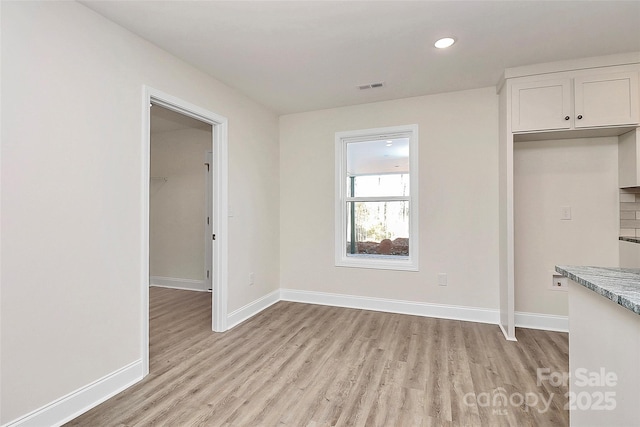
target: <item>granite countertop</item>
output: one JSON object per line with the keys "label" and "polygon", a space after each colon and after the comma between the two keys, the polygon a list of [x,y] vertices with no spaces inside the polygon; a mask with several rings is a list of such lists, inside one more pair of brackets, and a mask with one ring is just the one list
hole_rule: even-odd
{"label": "granite countertop", "polygon": [[604,267],[577,266],[556,266],[555,270],[559,273],[620,305],[635,313],[640,315],[640,269]]}
{"label": "granite countertop", "polygon": [[622,236],[618,238],[620,239],[618,240],[625,241],[635,243],[639,243],[640,245],[640,237],[628,237]]}

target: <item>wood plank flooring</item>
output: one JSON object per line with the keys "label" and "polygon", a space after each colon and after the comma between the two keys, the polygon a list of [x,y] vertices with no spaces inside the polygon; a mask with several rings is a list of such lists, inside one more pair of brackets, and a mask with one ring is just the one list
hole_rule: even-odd
{"label": "wood plank flooring", "polygon": [[568,334],[518,329],[518,342],[507,342],[497,326],[458,321],[285,302],[280,302],[226,333],[211,333],[211,294],[151,287],[150,294],[150,375],[137,384],[67,424],[75,426],[378,426],[568,426],[569,412],[564,410],[566,387],[552,387],[546,382],[537,385],[537,368],[549,368],[551,372],[568,372]]}

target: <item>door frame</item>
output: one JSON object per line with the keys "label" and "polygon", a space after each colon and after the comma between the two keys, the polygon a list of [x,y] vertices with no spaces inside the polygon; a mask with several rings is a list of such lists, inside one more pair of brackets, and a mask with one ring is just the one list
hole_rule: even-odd
{"label": "door frame", "polygon": [[150,105],[157,105],[212,125],[213,181],[213,229],[216,237],[212,249],[213,282],[212,297],[212,331],[223,332],[227,330],[228,264],[228,125],[227,118],[151,87],[144,85],[142,104],[142,157],[141,190],[142,196],[141,223],[142,227],[141,244],[141,303],[142,317],[141,321],[143,376],[149,374],[149,226],[150,164]]}

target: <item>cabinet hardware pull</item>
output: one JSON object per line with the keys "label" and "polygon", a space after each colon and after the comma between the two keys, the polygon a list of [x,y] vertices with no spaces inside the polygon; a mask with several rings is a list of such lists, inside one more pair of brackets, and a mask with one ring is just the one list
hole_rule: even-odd
{"label": "cabinet hardware pull", "polygon": [[578,115],[577,118],[577,119],[581,119],[584,117],[582,115]]}
{"label": "cabinet hardware pull", "polygon": [[570,119],[570,116],[564,116],[566,117],[563,119],[568,120]]}

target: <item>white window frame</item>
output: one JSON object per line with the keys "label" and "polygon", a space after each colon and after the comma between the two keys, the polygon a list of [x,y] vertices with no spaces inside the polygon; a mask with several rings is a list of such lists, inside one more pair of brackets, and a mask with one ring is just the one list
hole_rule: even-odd
{"label": "white window frame", "polygon": [[[336,160],[335,177],[335,265],[341,267],[348,267],[395,270],[419,271],[419,247],[418,152],[418,124],[342,132],[335,133],[335,156]],[[410,193],[409,197],[387,197],[383,199],[409,200],[409,257],[402,257],[386,255],[346,254],[347,241],[347,201],[368,201],[373,198],[347,197],[347,143],[380,139],[391,139],[400,137],[409,138],[409,173]],[[376,201],[384,198],[376,197]]]}

